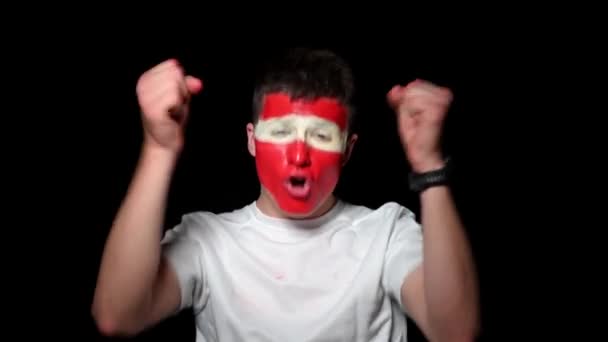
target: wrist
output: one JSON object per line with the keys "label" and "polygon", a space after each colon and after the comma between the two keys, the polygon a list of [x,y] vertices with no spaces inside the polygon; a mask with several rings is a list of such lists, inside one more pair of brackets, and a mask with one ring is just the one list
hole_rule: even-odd
{"label": "wrist", "polygon": [[437,160],[433,161],[429,160],[423,164],[417,164],[412,170],[409,175],[409,184],[410,190],[421,193],[430,188],[435,187],[445,187],[449,182],[451,169],[449,158],[441,161]]}
{"label": "wrist", "polygon": [[142,159],[146,162],[157,164],[157,163],[166,164],[175,164],[181,152],[177,150],[173,150],[159,146],[157,144],[146,142],[144,142],[141,149],[141,155]]}
{"label": "wrist", "polygon": [[412,171],[419,174],[433,171],[441,169],[445,167],[446,163],[445,159],[438,157],[434,157],[415,163],[411,163]]}
{"label": "wrist", "polygon": [[427,200],[433,198],[439,194],[445,194],[445,193],[450,191],[449,187],[450,186],[446,183],[442,184],[437,184],[423,189],[418,192],[419,197],[424,201],[425,199]]}

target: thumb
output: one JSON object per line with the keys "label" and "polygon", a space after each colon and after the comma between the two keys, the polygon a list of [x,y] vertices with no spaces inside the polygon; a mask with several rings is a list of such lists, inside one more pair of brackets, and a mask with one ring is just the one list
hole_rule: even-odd
{"label": "thumb", "polygon": [[398,106],[402,96],[403,96],[403,87],[399,85],[394,85],[387,94],[387,99],[388,103],[393,109],[397,109]]}
{"label": "thumb", "polygon": [[191,76],[186,76],[185,80],[188,91],[192,94],[196,94],[200,92],[203,86],[203,84],[201,80],[195,77]]}

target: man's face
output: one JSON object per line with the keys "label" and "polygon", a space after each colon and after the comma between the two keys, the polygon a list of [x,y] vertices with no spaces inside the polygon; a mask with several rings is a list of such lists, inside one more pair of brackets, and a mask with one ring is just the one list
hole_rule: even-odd
{"label": "man's face", "polygon": [[343,163],[347,140],[346,126],[347,122],[347,113],[346,108],[333,99],[323,98],[308,102],[301,100],[293,100],[285,94],[274,93],[266,96],[254,131],[256,162],[259,177],[263,187],[269,192],[282,211],[292,214],[301,215],[309,214],[319,207],[332,193],[337,183]]}

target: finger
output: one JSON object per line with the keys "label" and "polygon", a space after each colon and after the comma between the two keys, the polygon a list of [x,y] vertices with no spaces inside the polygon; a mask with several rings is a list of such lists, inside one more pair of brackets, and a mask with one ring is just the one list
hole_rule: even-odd
{"label": "finger", "polygon": [[185,78],[182,73],[177,80],[177,85],[178,97],[177,101],[174,106],[169,109],[170,114],[173,119],[180,123],[184,121],[187,113],[187,107],[190,101],[190,97],[191,95],[187,87]]}
{"label": "finger", "polygon": [[201,80],[195,77],[191,76],[186,76],[185,81],[188,92],[192,94],[196,94],[202,90],[203,84]]}
{"label": "finger", "polygon": [[181,103],[183,102],[179,93],[174,91],[175,92],[167,92],[144,105],[144,107],[148,109],[148,113],[158,118],[163,117],[168,113],[170,114],[178,108],[182,107]]}
{"label": "finger", "polygon": [[[419,121],[417,116],[406,114],[405,110],[399,113],[399,117],[400,127],[404,128],[411,129],[416,127]],[[406,130],[405,133],[409,132],[409,130]]]}
{"label": "finger", "polygon": [[404,92],[404,97],[407,99],[415,97],[424,97],[443,104],[449,103],[452,99],[452,95],[451,91],[447,88],[436,86],[429,82],[419,80],[409,83]]}
{"label": "finger", "polygon": [[164,72],[169,69],[176,69],[174,68],[182,69],[181,65],[177,59],[172,58],[165,61],[155,66],[145,73],[146,76],[151,77]]}
{"label": "finger", "polygon": [[178,91],[183,103],[185,103],[189,102],[190,98],[190,93],[187,86],[185,78],[182,78],[178,79]]}
{"label": "finger", "polygon": [[416,81],[410,82],[406,88],[406,93],[414,93],[422,95],[423,94],[439,97],[448,101],[452,99],[452,91],[448,88],[439,86],[427,81],[419,79],[414,80]]}
{"label": "finger", "polygon": [[419,99],[430,102],[435,103],[445,103],[449,101],[451,97],[445,96],[445,94],[438,95],[427,91],[424,91],[412,89],[411,90],[403,94],[402,99],[403,101],[407,102],[415,100],[419,101]]}
{"label": "finger", "polygon": [[142,94],[141,102],[146,104],[157,103],[161,102],[165,98],[173,96],[177,102],[183,102],[183,96],[179,89],[179,85],[177,81],[171,81],[158,84],[157,86]]}
{"label": "finger", "polygon": [[452,98],[451,92],[449,90],[441,88],[429,88],[417,87],[413,87],[407,90],[406,96],[417,96],[430,98],[435,100],[439,102],[449,102]]}
{"label": "finger", "polygon": [[391,88],[387,94],[387,101],[390,107],[396,108],[401,100],[403,93],[404,87],[403,87],[399,85],[396,85]]}
{"label": "finger", "polygon": [[181,68],[178,63],[174,60],[168,60],[158,65],[144,73],[139,79],[137,83],[137,92],[144,92],[161,80],[171,74],[177,74],[182,73]]}
{"label": "finger", "polygon": [[145,83],[146,85],[153,86],[158,83],[162,82],[166,82],[169,80],[180,80],[184,78],[184,73],[183,69],[179,66],[172,65],[174,66],[169,66],[149,75]]}
{"label": "finger", "polygon": [[169,105],[170,103],[169,111],[172,117],[178,121],[182,121],[184,115],[187,110],[186,108],[188,104],[190,99],[190,95],[186,87],[185,81],[186,80],[182,79],[177,82],[177,89],[174,88],[169,96]]}
{"label": "finger", "polygon": [[398,114],[401,116],[414,117],[420,113],[422,112],[422,108],[416,104],[408,103],[404,103],[399,106],[398,110]]}
{"label": "finger", "polygon": [[154,75],[149,76],[149,78],[140,84],[138,91],[143,95],[150,94],[155,94],[159,93],[162,89],[166,89],[167,86],[178,86],[180,82],[183,82],[183,73],[180,68],[172,68],[168,69],[165,69],[162,73],[158,73]]}
{"label": "finger", "polygon": [[178,86],[180,82],[183,82],[183,76],[182,72],[178,69],[168,69],[163,72],[153,76],[137,85],[138,86],[137,91],[140,97],[149,99],[153,98],[166,91],[170,91],[170,88]]}
{"label": "finger", "polygon": [[171,75],[165,75],[166,79],[160,78],[150,85],[150,87],[154,87],[154,96],[162,96],[163,93],[170,91],[178,91],[183,102],[188,102],[192,94],[199,92],[202,88],[202,81],[194,77],[190,76],[183,77],[181,72]]}
{"label": "finger", "polygon": [[414,116],[424,111],[429,108],[434,108],[438,106],[442,105],[442,103],[429,96],[424,96],[414,95],[408,94],[410,95],[406,95],[400,107],[400,111],[404,112],[404,113],[409,115]]}

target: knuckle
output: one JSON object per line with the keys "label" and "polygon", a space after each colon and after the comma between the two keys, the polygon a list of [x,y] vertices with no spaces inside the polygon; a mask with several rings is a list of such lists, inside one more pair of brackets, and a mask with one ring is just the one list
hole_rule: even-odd
{"label": "knuckle", "polygon": [[136,84],[136,90],[139,94],[140,93],[142,92],[144,87],[145,87],[146,81],[146,76],[145,74],[141,76],[140,76],[137,81]]}
{"label": "knuckle", "polygon": [[182,83],[185,82],[184,72],[180,69],[179,69],[177,70],[176,70],[173,76],[178,85]]}

